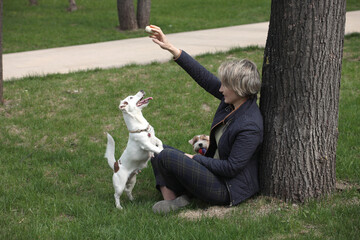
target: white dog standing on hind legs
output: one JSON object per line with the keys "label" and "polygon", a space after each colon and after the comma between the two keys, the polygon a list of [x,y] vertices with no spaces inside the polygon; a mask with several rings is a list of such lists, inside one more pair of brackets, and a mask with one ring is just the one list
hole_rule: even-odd
{"label": "white dog standing on hind legs", "polygon": [[128,142],[126,148],[118,161],[115,160],[115,142],[111,135],[107,133],[107,146],[105,156],[107,158],[109,166],[114,170],[113,179],[113,183],[115,191],[115,204],[118,209],[122,209],[120,202],[120,197],[124,190],[131,201],[133,200],[132,191],[136,182],[136,175],[141,169],[146,167],[148,162],[155,152],[157,154],[163,150],[163,143],[156,136],[153,128],[142,115],[142,109],[147,106],[152,97],[144,99],[145,91],[139,91],[136,95],[128,97],[121,101],[119,107],[123,114],[124,119],[129,132]]}

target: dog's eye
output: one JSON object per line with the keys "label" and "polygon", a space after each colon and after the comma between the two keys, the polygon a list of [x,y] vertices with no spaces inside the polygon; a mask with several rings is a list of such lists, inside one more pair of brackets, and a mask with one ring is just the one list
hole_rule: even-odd
{"label": "dog's eye", "polygon": [[128,105],[128,102],[124,102],[123,105]]}

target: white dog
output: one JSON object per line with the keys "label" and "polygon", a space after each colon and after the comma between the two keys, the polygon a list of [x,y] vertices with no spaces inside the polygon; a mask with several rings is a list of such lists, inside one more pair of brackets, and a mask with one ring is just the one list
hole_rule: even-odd
{"label": "white dog", "polygon": [[155,137],[155,133],[153,128],[142,115],[142,109],[148,105],[150,98],[143,99],[145,92],[140,90],[135,96],[130,96],[121,101],[119,107],[123,114],[124,119],[129,132],[128,142],[126,148],[118,161],[115,160],[115,143],[110,134],[107,134],[107,146],[105,156],[107,158],[109,166],[114,170],[113,179],[113,183],[115,191],[114,197],[116,206],[118,209],[122,209],[120,202],[120,197],[124,189],[130,200],[133,200],[132,191],[136,182],[136,174],[143,168],[147,166],[147,161],[153,156],[153,152],[157,154],[163,150],[163,144],[159,139]]}

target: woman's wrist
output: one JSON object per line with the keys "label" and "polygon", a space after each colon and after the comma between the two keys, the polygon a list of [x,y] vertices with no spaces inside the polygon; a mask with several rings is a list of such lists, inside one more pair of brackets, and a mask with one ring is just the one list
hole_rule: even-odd
{"label": "woman's wrist", "polygon": [[169,47],[169,51],[173,56],[173,58],[176,59],[181,55],[181,50],[173,46],[172,45],[170,49]]}

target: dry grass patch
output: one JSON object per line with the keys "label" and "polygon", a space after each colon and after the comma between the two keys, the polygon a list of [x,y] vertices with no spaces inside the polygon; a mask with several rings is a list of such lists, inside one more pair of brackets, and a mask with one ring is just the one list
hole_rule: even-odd
{"label": "dry grass patch", "polygon": [[336,185],[336,190],[340,191],[349,190],[354,188],[358,190],[359,191],[360,191],[360,187],[359,185],[355,183],[351,183],[346,181],[341,180],[337,180]]}
{"label": "dry grass patch", "polygon": [[223,219],[230,216],[234,214],[245,216],[248,218],[255,219],[259,217],[263,217],[278,211],[297,211],[300,207],[296,204],[288,204],[280,200],[274,198],[263,196],[259,196],[249,200],[235,207],[219,206],[213,206],[205,209],[191,210],[186,210],[179,213],[179,217],[184,218],[190,220],[198,220],[202,218],[214,218]]}
{"label": "dry grass patch", "polygon": [[229,207],[213,206],[211,207],[206,209],[192,210],[186,210],[179,213],[179,217],[189,220],[193,221],[198,220],[202,218],[214,218],[223,219],[234,211],[234,209]]}

